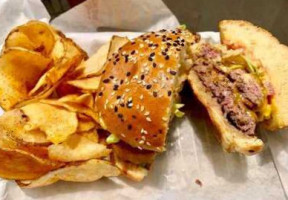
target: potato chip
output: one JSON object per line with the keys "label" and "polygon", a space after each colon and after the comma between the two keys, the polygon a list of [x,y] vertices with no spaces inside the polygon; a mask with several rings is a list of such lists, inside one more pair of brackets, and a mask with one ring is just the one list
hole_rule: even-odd
{"label": "potato chip", "polygon": [[94,120],[89,117],[87,118],[89,119],[85,119],[81,118],[78,116],[78,123],[77,132],[84,132],[89,131],[94,128],[97,127],[98,127]]}
{"label": "potato chip", "polygon": [[44,186],[57,182],[58,180],[78,182],[92,182],[100,179],[103,177],[108,177],[119,176],[120,172],[118,168],[112,165],[107,161],[93,159],[82,163],[78,165],[72,165],[50,172],[47,174],[39,178],[39,179],[27,181],[17,181],[17,182],[21,187],[28,188],[32,188]]}
{"label": "potato chip", "polygon": [[108,56],[110,45],[111,42],[108,42],[100,47],[97,52],[93,55],[86,61],[82,63],[79,67],[82,70],[81,75],[79,78],[81,78],[100,75],[103,70],[102,70],[106,61],[108,58]]}
{"label": "potato chip", "polygon": [[117,36],[116,35],[112,37],[109,50],[108,57],[108,58],[112,57],[112,54],[116,53],[119,49],[120,48],[130,41],[127,37],[123,37]]}
{"label": "potato chip", "polygon": [[5,43],[5,48],[16,47],[21,47],[41,53],[46,56],[48,56],[54,47],[55,39],[54,35],[48,24],[38,21],[31,21],[23,25],[17,27],[13,30],[11,32],[8,36]]}
{"label": "potato chip", "polygon": [[3,109],[8,110],[12,108],[15,104],[28,98],[28,93],[34,86],[43,73],[48,67],[51,60],[44,57],[40,54],[21,48],[11,48],[6,50],[0,59],[0,104]]}
{"label": "potato chip", "polygon": [[146,168],[142,167],[139,165],[134,164],[126,161],[124,161],[120,159],[116,156],[114,156],[114,161],[116,166],[120,169],[122,173],[130,179],[134,181],[140,182],[141,181],[148,175],[148,171]]}
{"label": "potato chip", "polygon": [[26,131],[25,132],[24,127],[28,119],[26,115],[19,109],[15,109],[4,113],[0,118],[0,135],[7,134],[9,134],[11,138],[12,137],[22,142],[36,144],[48,144],[49,142],[47,138],[45,133],[39,130]]}
{"label": "potato chip", "polygon": [[53,162],[48,160],[42,159],[30,153],[17,149],[0,148],[0,158],[1,162],[0,169],[0,174],[1,178],[12,179],[22,180],[25,179],[34,179],[39,177],[54,169],[56,169],[62,166],[63,165],[57,162]]}
{"label": "potato chip", "polygon": [[86,79],[72,80],[68,81],[67,83],[77,88],[79,88],[85,90],[89,90],[96,91],[98,88],[100,83],[101,77],[102,76],[95,76],[97,77],[85,78]]}
{"label": "potato chip", "polygon": [[73,103],[80,104],[86,106],[90,108],[93,108],[94,104],[94,100],[93,95],[89,94],[84,94],[80,95],[68,95],[63,97],[59,99],[60,102]]}
{"label": "potato chip", "polygon": [[78,124],[77,116],[76,113],[47,104],[41,103],[35,103],[29,104],[20,109],[28,116],[28,121],[24,127],[25,131],[38,130],[44,131],[47,136],[47,139],[53,143],[56,144],[60,143],[66,140],[68,136],[76,132]]}
{"label": "potato chip", "polygon": [[86,137],[86,134],[95,134],[96,136],[97,132],[95,132],[97,131],[79,134],[74,134],[70,136],[67,140],[60,144],[58,144],[52,145],[48,147],[49,158],[53,160],[61,161],[66,162],[80,161],[87,160],[94,158],[99,158],[108,156],[110,154],[111,150],[107,149],[108,148],[104,145],[100,144],[89,139],[89,137]]}
{"label": "potato chip", "polygon": [[15,47],[21,47],[32,51],[36,48],[34,44],[24,33],[17,31],[13,32],[11,32],[8,36],[6,40],[5,45],[6,48]]}
{"label": "potato chip", "polygon": [[110,41],[110,42],[103,45],[98,49],[98,51],[87,60],[79,65],[76,71],[81,71],[80,75],[76,78],[87,78],[95,76],[100,76],[103,71],[105,68],[105,64],[109,57],[114,53],[118,51],[118,49],[128,42],[130,40],[126,37],[113,36]]}
{"label": "potato chip", "polygon": [[32,96],[37,96],[41,95],[45,93],[56,84],[59,84],[59,82],[67,72],[79,64],[79,62],[82,60],[82,56],[80,55],[75,55],[74,57],[70,58],[63,58],[60,63],[56,63],[54,67],[53,67],[44,74],[39,80],[35,86],[30,92],[29,95]]}
{"label": "potato chip", "polygon": [[84,114],[92,118],[95,122],[99,123],[99,119],[98,115],[93,109],[89,108],[88,107],[77,103],[69,102],[63,102],[59,100],[49,99],[42,99],[44,100],[40,100],[40,102],[56,106],[59,106],[64,108],[70,111],[75,112],[79,114],[79,113]]}

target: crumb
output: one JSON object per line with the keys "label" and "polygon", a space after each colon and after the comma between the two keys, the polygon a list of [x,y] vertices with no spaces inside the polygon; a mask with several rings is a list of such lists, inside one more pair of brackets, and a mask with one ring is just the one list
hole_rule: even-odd
{"label": "crumb", "polygon": [[201,187],[202,187],[203,184],[202,183],[198,178],[197,180],[196,178],[195,183]]}

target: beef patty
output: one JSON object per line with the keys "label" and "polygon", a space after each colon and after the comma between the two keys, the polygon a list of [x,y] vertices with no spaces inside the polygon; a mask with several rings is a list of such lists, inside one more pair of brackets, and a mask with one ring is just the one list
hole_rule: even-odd
{"label": "beef patty", "polygon": [[246,135],[253,136],[255,135],[255,131],[257,119],[254,111],[261,107],[263,102],[266,97],[263,92],[263,88],[262,84],[256,76],[241,68],[231,70],[223,72],[223,64],[221,61],[222,52],[211,45],[203,43],[199,50],[193,54],[193,63],[192,70],[194,70],[202,83],[206,88],[206,89],[212,93],[212,97],[215,98],[221,107],[223,114],[232,125]]}

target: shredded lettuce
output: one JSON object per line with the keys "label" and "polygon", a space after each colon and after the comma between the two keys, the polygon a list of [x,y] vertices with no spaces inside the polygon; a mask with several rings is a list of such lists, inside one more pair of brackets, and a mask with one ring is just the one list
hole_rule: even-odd
{"label": "shredded lettuce", "polygon": [[176,117],[181,118],[186,114],[178,109],[180,109],[180,108],[184,107],[184,104],[176,104],[178,103],[174,104],[173,109],[173,111]]}
{"label": "shredded lettuce", "polygon": [[178,27],[181,29],[186,29],[187,28],[186,24],[182,24]]}
{"label": "shredded lettuce", "polygon": [[271,115],[272,110],[272,106],[270,105],[266,105],[263,110],[263,115],[265,119],[269,119]]}
{"label": "shredded lettuce", "polygon": [[116,135],[112,134],[110,134],[109,137],[108,136],[106,140],[107,144],[109,144],[118,143],[120,140]]}

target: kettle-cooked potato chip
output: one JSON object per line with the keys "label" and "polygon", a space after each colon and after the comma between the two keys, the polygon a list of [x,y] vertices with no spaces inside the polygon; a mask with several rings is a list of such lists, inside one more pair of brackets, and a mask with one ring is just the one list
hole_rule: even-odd
{"label": "kettle-cooked potato chip", "polygon": [[93,108],[94,104],[94,100],[93,95],[89,94],[84,94],[80,95],[68,95],[63,97],[59,99],[60,102],[69,103],[74,103],[86,106],[90,108]]}
{"label": "kettle-cooked potato chip", "polygon": [[113,36],[110,41],[110,42],[103,45],[98,49],[98,51],[87,60],[86,61],[81,63],[76,70],[78,71],[82,71],[78,77],[79,78],[87,78],[95,76],[100,76],[103,71],[105,68],[105,64],[109,57],[111,57],[113,53],[117,52],[120,47],[121,47],[128,42],[130,41],[127,37]]}
{"label": "kettle-cooked potato chip", "polygon": [[48,141],[45,133],[39,130],[26,131],[25,132],[24,127],[28,119],[26,115],[19,109],[15,109],[4,113],[0,118],[0,138],[5,134],[9,133],[9,136],[21,141],[22,142],[34,144],[49,144],[50,142]]}
{"label": "kettle-cooked potato chip", "polygon": [[95,133],[96,136],[97,132],[95,131],[90,131],[90,132],[75,134],[71,135],[67,140],[60,144],[57,144],[49,146],[48,149],[49,158],[53,160],[61,161],[66,162],[80,161],[87,160],[94,158],[100,158],[108,156],[110,154],[111,150],[107,149],[108,148],[104,145],[100,144],[90,139]]}
{"label": "kettle-cooked potato chip", "polygon": [[0,174],[1,178],[21,180],[30,179],[34,179],[39,177],[54,169],[56,169],[62,166],[60,163],[40,158],[36,156],[31,153],[18,149],[1,148],[0,146],[0,158],[1,162],[0,169]]}
{"label": "kettle-cooked potato chip", "polygon": [[17,27],[11,31],[6,40],[5,44],[5,48],[16,47],[21,47],[41,53],[46,56],[48,56],[54,47],[55,39],[53,32],[49,25],[43,22],[37,21],[29,21],[29,22],[23,25]]}
{"label": "kettle-cooked potato chip", "polygon": [[76,132],[78,124],[77,116],[75,112],[73,112],[57,107],[53,106],[49,104],[41,103],[35,103],[29,104],[20,109],[28,116],[28,121],[24,127],[25,131],[38,130],[44,131],[47,136],[47,139],[53,143],[56,144],[60,143],[64,141],[72,134]]}
{"label": "kettle-cooked potato chip", "polygon": [[60,180],[66,181],[81,182],[92,182],[97,180],[103,177],[110,177],[117,176],[121,175],[119,169],[107,161],[93,159],[88,161],[78,164],[80,165],[72,165],[50,172],[47,174],[43,176],[38,179],[34,180],[17,181],[17,182],[21,187],[28,188],[32,188],[44,186],[49,185],[56,182]]}
{"label": "kettle-cooked potato chip", "polygon": [[[97,122],[98,124],[99,120],[98,116],[94,109],[92,109],[91,105],[94,105],[94,101],[91,94],[84,94],[77,97],[77,95],[71,95],[65,96],[59,99],[44,99],[39,101],[41,102],[55,106],[59,106],[65,108],[70,111],[80,114],[80,113],[86,115],[90,117],[96,122]],[[91,102],[87,104],[85,104],[83,103],[85,102]]]}
{"label": "kettle-cooked potato chip", "polygon": [[102,76],[95,76],[97,77],[83,78],[85,79],[71,80],[67,82],[67,83],[77,88],[79,88],[85,90],[89,90],[96,91],[98,88],[100,83],[101,77]]}
{"label": "kettle-cooked potato chip", "polygon": [[78,123],[77,132],[84,132],[89,131],[94,128],[97,127],[98,129],[98,127],[94,120],[87,116],[87,119],[86,119],[79,117],[79,114],[78,117]]}
{"label": "kettle-cooked potato chip", "polygon": [[28,93],[34,86],[45,70],[49,67],[50,59],[44,57],[40,54],[21,48],[11,48],[6,50],[0,59],[0,104],[3,109],[8,110],[12,108],[15,104],[28,98]]}

